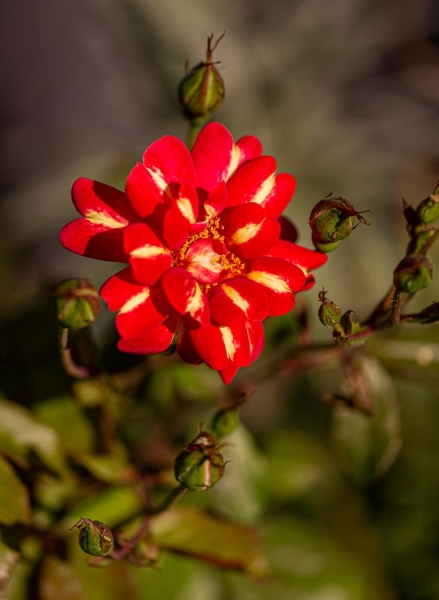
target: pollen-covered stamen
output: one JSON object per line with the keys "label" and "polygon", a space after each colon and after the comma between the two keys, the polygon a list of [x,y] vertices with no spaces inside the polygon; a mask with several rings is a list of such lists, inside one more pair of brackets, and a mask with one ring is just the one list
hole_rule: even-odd
{"label": "pollen-covered stamen", "polygon": [[245,267],[238,256],[229,251],[225,244],[224,227],[221,223],[219,218],[213,218],[208,223],[207,227],[199,233],[191,235],[187,240],[183,246],[173,252],[173,266],[184,268],[190,273],[202,284],[213,284],[225,278],[240,274]]}

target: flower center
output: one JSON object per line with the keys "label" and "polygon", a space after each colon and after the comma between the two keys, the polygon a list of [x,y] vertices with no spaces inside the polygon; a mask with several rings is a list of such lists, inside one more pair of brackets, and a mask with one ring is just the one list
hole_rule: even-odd
{"label": "flower center", "polygon": [[173,260],[174,266],[185,268],[201,283],[206,285],[206,289],[224,279],[240,274],[244,268],[244,265],[238,256],[229,251],[225,243],[224,228],[220,223],[219,217],[209,220],[205,229],[198,233],[191,235],[181,247],[173,251]]}

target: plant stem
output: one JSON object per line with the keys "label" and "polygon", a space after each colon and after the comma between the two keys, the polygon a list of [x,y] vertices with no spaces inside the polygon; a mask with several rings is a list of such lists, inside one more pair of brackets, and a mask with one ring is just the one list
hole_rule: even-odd
{"label": "plant stem", "polygon": [[76,364],[72,356],[71,350],[69,346],[69,330],[63,327],[59,327],[59,349],[62,363],[67,373],[71,376],[77,379],[81,379],[89,377],[90,375],[89,369],[83,366]]}

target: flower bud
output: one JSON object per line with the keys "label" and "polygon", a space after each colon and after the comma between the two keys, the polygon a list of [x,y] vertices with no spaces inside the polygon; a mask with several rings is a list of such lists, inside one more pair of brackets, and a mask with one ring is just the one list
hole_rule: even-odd
{"label": "flower bud", "polygon": [[434,222],[435,220],[439,218],[439,180],[435,189],[431,195],[420,203],[416,209],[417,216],[420,222],[427,224]]}
{"label": "flower bud", "polygon": [[114,547],[114,537],[110,529],[105,525],[99,521],[93,521],[87,518],[82,518],[70,529],[77,528],[80,530],[79,539],[79,545],[85,553],[95,556],[108,556],[112,551]]}
{"label": "flower bud", "polygon": [[414,293],[429,286],[432,280],[432,263],[426,256],[414,256],[408,255],[398,265],[395,270],[393,280],[395,286],[398,291],[408,293]]}
{"label": "flower bud", "polygon": [[341,243],[341,241],[334,242],[330,243],[324,243],[320,241],[313,235],[312,238],[313,243],[316,249],[320,251],[321,252],[327,253],[331,252],[337,248]]}
{"label": "flower bud", "polygon": [[342,310],[333,302],[326,298],[326,291],[319,292],[319,299],[321,303],[318,313],[319,319],[323,325],[329,327],[339,323],[342,314]]}
{"label": "flower bud", "polygon": [[178,455],[175,461],[174,471],[177,481],[187,488],[193,491],[205,491],[217,483],[222,477],[224,472],[225,464],[223,457],[219,451],[215,448],[215,441],[212,435],[206,432],[201,431],[197,437]]}
{"label": "flower bud", "polygon": [[[341,197],[335,198],[325,198],[316,204],[311,212],[309,220],[313,235],[314,245],[318,244],[318,249],[326,252],[331,251],[336,248],[332,244],[337,243],[349,236],[354,227],[356,217],[361,223],[366,223],[365,219],[355,209],[352,203]],[[324,244],[331,244],[325,248]]]}
{"label": "flower bud", "polygon": [[239,407],[231,407],[224,409],[220,410],[214,415],[212,423],[212,429],[216,437],[222,437],[227,435],[231,433],[238,427],[239,423]]}
{"label": "flower bud", "polygon": [[213,35],[208,37],[206,56],[206,60],[193,67],[180,82],[178,92],[179,100],[182,107],[184,116],[195,125],[199,124],[207,119],[220,107],[224,100],[225,94],[224,82],[213,61],[213,53],[224,35],[223,33],[212,48],[212,44]]}
{"label": "flower bud", "polygon": [[86,327],[93,323],[98,315],[100,308],[100,301],[98,293],[90,280],[82,278],[66,280],[58,286],[54,294],[58,322],[64,327],[72,329],[78,329]]}

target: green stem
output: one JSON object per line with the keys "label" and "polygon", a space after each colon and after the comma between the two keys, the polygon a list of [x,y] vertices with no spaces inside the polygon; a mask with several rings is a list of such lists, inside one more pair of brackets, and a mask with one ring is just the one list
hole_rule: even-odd
{"label": "green stem", "polygon": [[89,369],[76,363],[73,358],[71,350],[69,346],[69,330],[63,327],[59,327],[59,349],[63,366],[67,373],[74,378],[81,379],[89,377],[90,375]]}
{"label": "green stem", "polygon": [[189,125],[188,136],[188,140],[187,144],[189,149],[191,150],[193,146],[197,136],[201,129],[202,124],[196,125],[195,124],[191,122]]}

